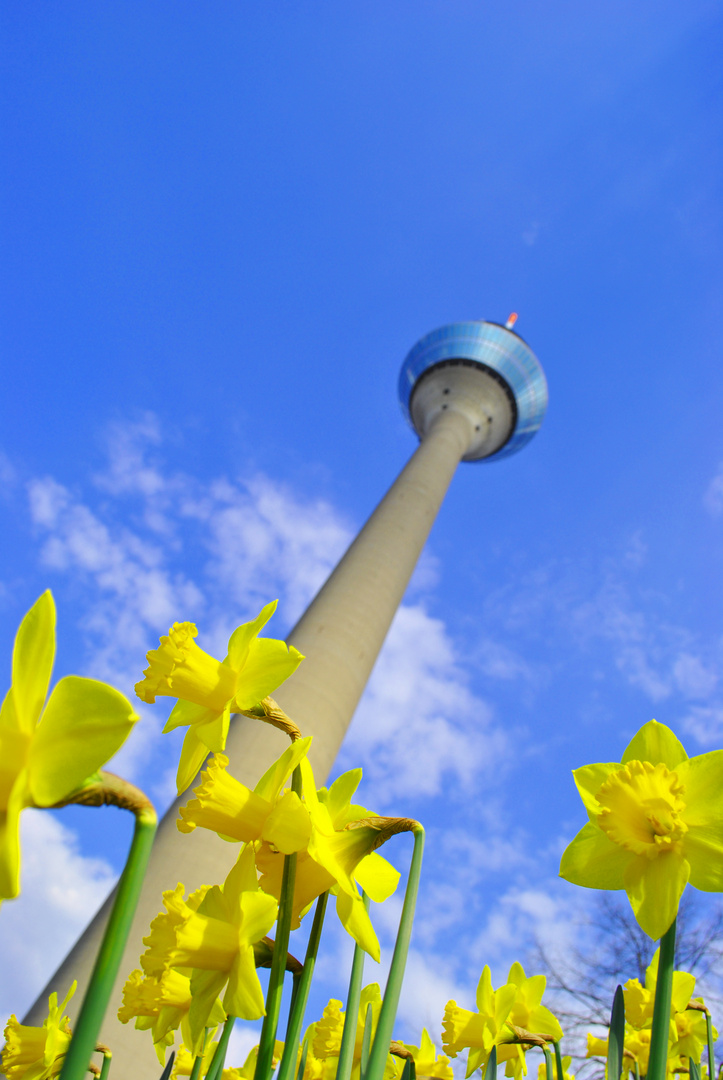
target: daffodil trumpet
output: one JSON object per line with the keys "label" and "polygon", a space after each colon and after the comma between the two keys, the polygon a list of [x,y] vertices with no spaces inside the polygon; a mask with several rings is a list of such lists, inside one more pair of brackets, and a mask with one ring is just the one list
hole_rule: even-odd
{"label": "daffodil trumpet", "polygon": [[[295,851],[284,856],[282,883],[280,893],[276,935],[266,999],[266,1011],[263,1022],[254,1076],[254,1080],[266,1080],[271,1076],[273,1057],[279,1018],[288,945],[291,926],[296,875],[297,855]],[[297,766],[293,770],[291,791],[299,797],[302,787],[301,769]]]}
{"label": "daffodil trumpet", "polygon": [[[134,832],[127,861],[118,884],[115,899],[67,1053],[60,1074],[60,1080],[83,1080],[93,1053],[119,968],[139,898],[157,826],[157,815],[150,801],[133,787],[135,824]],[[88,798],[101,797],[105,789],[102,776],[99,783],[87,785],[94,790],[94,794],[88,793]],[[133,786],[122,782],[126,793]]]}
{"label": "daffodil trumpet", "polygon": [[320,942],[326,908],[329,895],[327,891],[318,898],[302,971],[294,984],[294,990],[287,1023],[284,1052],[279,1067],[276,1080],[292,1080],[296,1066],[300,1036]]}
{"label": "daffodil trumpet", "polygon": [[404,976],[419,886],[424,846],[424,830],[420,823],[409,820],[404,827],[400,825],[396,831],[412,831],[414,838],[413,853],[406,885],[405,896],[382,1006],[364,1080],[382,1080],[385,1069]]}

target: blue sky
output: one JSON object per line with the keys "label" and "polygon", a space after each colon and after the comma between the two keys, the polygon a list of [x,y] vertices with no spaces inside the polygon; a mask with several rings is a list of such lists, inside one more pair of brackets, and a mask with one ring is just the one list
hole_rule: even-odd
{"label": "blue sky", "polygon": [[[271,597],[281,597],[274,630],[282,637],[415,447],[395,400],[398,367],[417,338],[444,322],[520,314],[519,329],[541,360],[550,384],[550,409],[540,434],[513,460],[460,467],[338,765],[365,767],[364,801],[381,810],[416,816],[429,828],[429,876],[422,900],[403,1023],[437,1023],[446,994],[465,1000],[487,960],[499,978],[535,930],[559,940],[578,891],[556,882],[558,853],[583,821],[568,770],[587,761],[615,759],[634,730],[652,716],[675,727],[692,754],[722,744],[723,708],[718,677],[721,656],[723,472],[720,287],[720,4],[707,2],[549,3],[211,3],[5,4],[2,13],[2,356],[0,643],[8,662],[16,623],[44,587],[53,588],[59,611],[58,675],[74,672],[103,676],[130,693],[149,647],[174,619],[196,620],[209,647]],[[0,956],[19,973],[0,995],[3,1010],[22,1013],[103,896],[128,842],[119,815],[69,811],[58,817],[27,813],[24,897],[1,912]],[[118,764],[164,804],[177,745],[159,736],[163,710],[145,710],[141,729]],[[330,960],[318,993],[343,995]]]}

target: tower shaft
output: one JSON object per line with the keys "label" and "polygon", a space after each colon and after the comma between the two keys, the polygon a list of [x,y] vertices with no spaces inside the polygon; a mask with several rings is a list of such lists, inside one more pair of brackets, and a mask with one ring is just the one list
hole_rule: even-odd
{"label": "tower shaft", "polygon": [[[305,735],[314,735],[310,756],[318,783],[325,782],[458,463],[466,453],[474,437],[473,426],[465,412],[452,408],[437,415],[412,457],[287,638],[307,657],[275,696]],[[189,799],[189,791],[173,803],[160,824],[139,904],[100,1040],[113,1049],[114,1067],[120,1076],[133,1076],[140,1080],[155,1080],[160,1070],[148,1034],[135,1031],[132,1022],[123,1027],[116,1019],[123,984],[130,971],[137,967],[150,922],[162,906],[161,893],[182,880],[189,891],[205,883],[221,882],[232,865],[237,849],[202,828],[183,836],[176,828],[179,807]],[[289,743],[282,733],[259,721],[238,717],[232,723],[227,742],[231,773],[252,788],[264,771]],[[111,895],[49,982],[25,1018],[24,1023],[40,1024],[47,1013],[47,997],[55,989],[62,998],[74,978],[80,983],[74,1002],[81,1002],[112,901]]]}

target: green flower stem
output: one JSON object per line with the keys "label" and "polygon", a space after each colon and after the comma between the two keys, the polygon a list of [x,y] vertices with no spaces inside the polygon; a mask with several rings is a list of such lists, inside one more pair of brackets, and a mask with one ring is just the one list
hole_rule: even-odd
{"label": "green flower stem", "polygon": [[636,1058],[634,1064],[635,1080],[640,1080],[640,1077],[639,1064]]}
{"label": "green flower stem", "polygon": [[404,974],[411,935],[419,883],[424,845],[424,829],[416,822],[412,830],[414,835],[414,846],[405,895],[396,941],[373,1045],[366,1074],[364,1080],[382,1080],[387,1060]]}
{"label": "green flower stem", "polygon": [[[266,1000],[266,1014],[263,1021],[254,1076],[254,1080],[268,1080],[272,1071],[274,1050],[283,990],[283,983],[286,965],[295,885],[297,857],[295,853],[284,857],[284,863],[275,941],[274,946]],[[292,789],[299,795],[301,790],[301,774],[297,765],[292,775]]]}
{"label": "green flower stem", "polygon": [[284,1051],[277,1075],[277,1080],[291,1080],[295,1072],[300,1036],[316,961],[328,898],[328,892],[324,892],[318,899],[306,952],[303,970],[295,985],[287,1026]]}
{"label": "green flower stem", "polygon": [[105,1051],[103,1055],[103,1062],[100,1074],[100,1080],[107,1080],[110,1070],[112,1058],[112,1053],[109,1051]]}
{"label": "green flower stem", "polygon": [[216,1080],[220,1077],[223,1070],[229,1041],[234,1025],[236,1017],[230,1015],[225,1022],[221,1037],[209,1067],[206,1074],[206,1080]]}
{"label": "green flower stem", "polygon": [[715,1062],[713,1046],[713,1030],[712,1019],[710,1013],[706,1012],[707,1047],[708,1049],[708,1075],[710,1080],[714,1077]]}
{"label": "green flower stem", "polygon": [[[545,1059],[546,1071],[546,1080],[555,1080],[555,1072],[552,1055],[546,1045],[543,1049]],[[561,1077],[561,1074],[557,1074]]]}
{"label": "green flower stem", "polygon": [[203,1051],[195,1057],[190,1075],[190,1080],[199,1080],[200,1073],[203,1061]]}
{"label": "green flower stem", "polygon": [[563,1068],[561,1050],[558,1040],[553,1042],[557,1074],[557,1080],[563,1080],[564,1073]]}
{"label": "green flower stem", "polygon": [[[354,950],[346,1008],[345,1019],[335,1080],[350,1080],[356,1038],[365,953],[357,943]],[[370,898],[362,892],[365,909],[369,910]]]}
{"label": "green flower stem", "polygon": [[205,1029],[203,1042],[199,1052],[194,1059],[190,1076],[190,1080],[199,1080],[200,1072],[202,1067],[204,1055],[208,1041],[210,1029],[211,1028],[207,1027]]}
{"label": "green flower stem", "polygon": [[672,982],[674,966],[676,925],[675,919],[660,941],[659,962],[654,1007],[647,1080],[665,1080],[666,1072],[668,1043],[672,996]]}
{"label": "green flower stem", "polygon": [[73,1036],[60,1073],[61,1080],[82,1080],[94,1050],[120,965],[140,893],[157,825],[157,815],[149,803],[137,812],[134,833],[127,861],[119,883],[116,897],[74,1030]]}

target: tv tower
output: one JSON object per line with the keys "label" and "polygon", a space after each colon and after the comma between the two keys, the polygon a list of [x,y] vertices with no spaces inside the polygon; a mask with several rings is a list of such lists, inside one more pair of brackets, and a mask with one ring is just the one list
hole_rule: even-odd
{"label": "tv tower", "polygon": [[[512,330],[517,316],[512,314],[505,324],[483,321],[458,322],[436,329],[418,341],[404,360],[399,379],[399,395],[403,411],[421,443],[286,639],[307,658],[274,696],[305,735],[314,735],[310,756],[318,784],[325,782],[458,463],[498,460],[522,449],[540,427],[547,407],[547,386],[542,368],[526,342]],[[149,1037],[116,1020],[122,987],[144,948],[141,940],[162,905],[161,893],[183,879],[188,891],[224,879],[237,850],[202,828],[183,836],[176,828],[179,807],[191,797],[189,791],[174,802],[160,823],[143,890],[100,1040],[112,1048],[115,1071],[138,1080],[156,1080],[160,1069]],[[231,725],[226,748],[232,773],[251,787],[288,743],[285,736],[264,723],[238,716]],[[62,998],[73,979],[77,979],[76,1012],[85,990],[112,901],[111,895],[53,976],[23,1021],[39,1025],[47,1013],[47,996],[55,989]]]}

